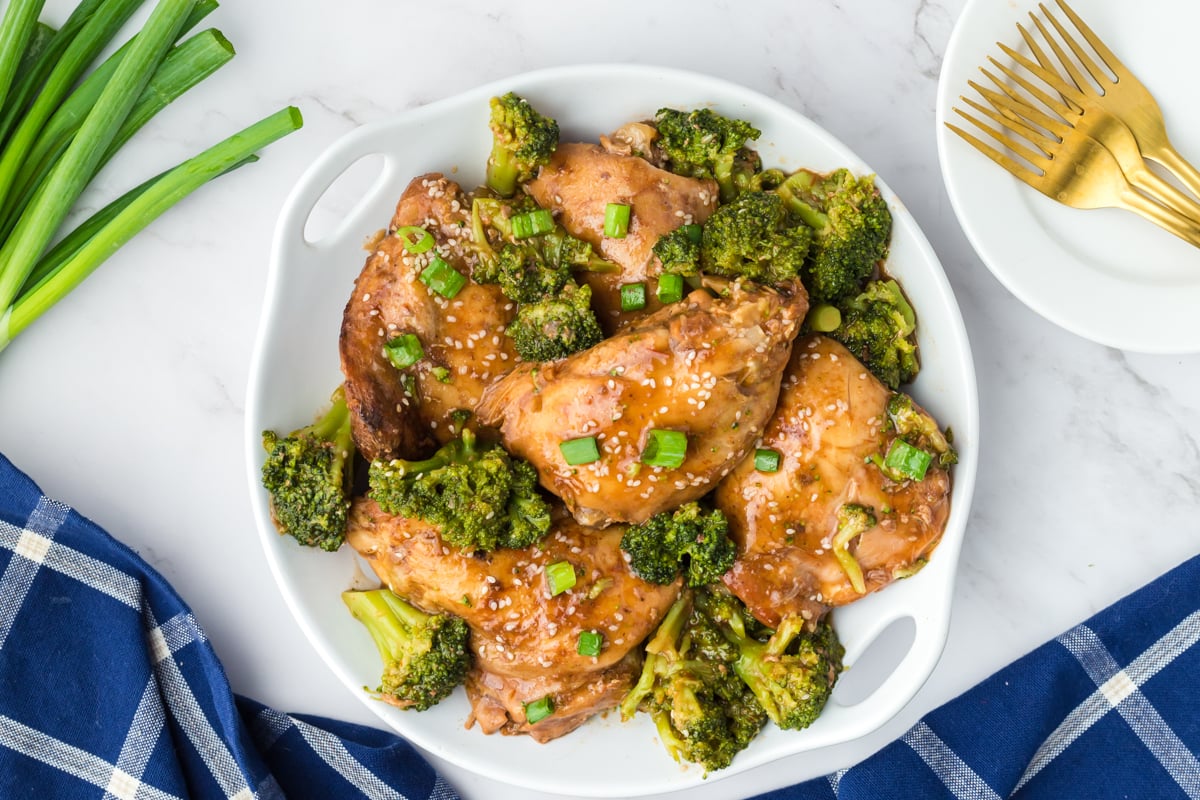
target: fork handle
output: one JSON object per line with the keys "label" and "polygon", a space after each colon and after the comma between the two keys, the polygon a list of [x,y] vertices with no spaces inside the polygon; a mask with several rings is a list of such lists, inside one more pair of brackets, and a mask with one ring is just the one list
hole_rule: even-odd
{"label": "fork handle", "polygon": [[1200,203],[1157,175],[1142,163],[1135,168],[1126,172],[1126,177],[1133,186],[1160,203],[1200,224]]}
{"label": "fork handle", "polygon": [[1144,153],[1145,157],[1155,161],[1160,164],[1170,172],[1196,197],[1200,197],[1200,172],[1178,153],[1170,142],[1164,138],[1161,144],[1150,152]]}
{"label": "fork handle", "polygon": [[1177,212],[1154,202],[1130,188],[1121,192],[1119,196],[1120,206],[1139,214],[1194,246],[1200,248],[1200,225]]}

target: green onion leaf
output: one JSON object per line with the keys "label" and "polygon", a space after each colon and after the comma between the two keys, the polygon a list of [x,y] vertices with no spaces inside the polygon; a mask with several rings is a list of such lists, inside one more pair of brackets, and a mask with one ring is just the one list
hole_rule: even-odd
{"label": "green onion leaf", "polygon": [[548,565],[545,570],[547,584],[551,597],[556,596],[574,587],[576,583],[576,574],[573,565],[565,560]]}
{"label": "green onion leaf", "polygon": [[644,283],[634,283],[621,286],[620,294],[622,311],[634,311],[644,309],[647,302],[646,291],[646,287]]}
{"label": "green onion leaf", "polygon": [[577,647],[578,654],[591,657],[596,657],[600,655],[602,648],[604,638],[602,634],[592,631],[582,631],[579,636]]}
{"label": "green onion leaf", "polygon": [[623,238],[627,235],[630,223],[631,213],[631,206],[622,204],[610,203],[606,205],[604,228],[604,236],[611,238]]}
{"label": "green onion leaf", "polygon": [[513,238],[520,240],[552,232],[556,227],[551,212],[543,208],[538,210],[513,216],[511,220]]}
{"label": "green onion leaf", "polygon": [[439,257],[435,256],[430,263],[420,274],[420,280],[434,292],[448,299],[454,298],[467,283],[467,278],[452,268],[449,264]]}
{"label": "green onion leaf", "polygon": [[0,24],[0,108],[4,108],[5,101],[23,55],[33,36],[44,0],[11,0]]}
{"label": "green onion leaf", "polygon": [[583,437],[562,442],[559,446],[564,458],[569,465],[581,465],[596,462],[600,457],[597,441],[594,437]]}
{"label": "green onion leaf", "polygon": [[685,433],[679,431],[658,429],[653,429],[649,431],[647,443],[640,457],[641,462],[654,466],[674,469],[680,467],[684,463],[687,447],[687,437]]}
{"label": "green onion leaf", "polygon": [[683,294],[683,276],[673,273],[664,273],[658,277],[657,297],[659,301],[665,304],[673,303],[682,300]]}
{"label": "green onion leaf", "polygon": [[422,227],[416,226],[405,226],[396,230],[396,235],[401,238],[404,249],[410,254],[422,254],[434,247],[435,243],[434,237]]}
{"label": "green onion leaf", "polygon": [[387,341],[384,349],[389,361],[398,369],[404,369],[420,361],[424,356],[424,351],[418,337],[412,333],[407,333]]}
{"label": "green onion leaf", "polygon": [[886,467],[906,477],[919,481],[923,479],[932,460],[932,455],[911,445],[902,439],[897,438],[892,442],[886,455],[884,461]]}
{"label": "green onion leaf", "polygon": [[532,725],[553,714],[555,707],[553,699],[550,695],[537,700],[523,705],[527,723]]}
{"label": "green onion leaf", "polygon": [[702,226],[698,224],[688,224],[681,227],[690,241],[696,244],[700,243],[702,239]]}
{"label": "green onion leaf", "polygon": [[774,473],[779,470],[781,461],[781,455],[777,450],[759,448],[755,452],[755,469],[760,472],[767,473]]}

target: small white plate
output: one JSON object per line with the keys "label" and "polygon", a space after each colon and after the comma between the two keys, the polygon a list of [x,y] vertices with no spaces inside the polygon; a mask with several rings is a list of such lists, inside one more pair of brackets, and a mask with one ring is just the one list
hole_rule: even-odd
{"label": "small white plate", "polygon": [[[341,380],[336,342],[343,306],[364,260],[363,239],[388,222],[397,199],[411,177],[432,170],[444,170],[469,187],[479,184],[490,144],[487,122],[489,97],[514,89],[560,122],[564,138],[592,140],[627,121],[651,117],[664,105],[686,108],[710,105],[720,112],[750,120],[764,132],[757,145],[767,165],[829,169],[845,166],[863,175],[873,170],[825,131],[785,106],[721,80],[665,69],[636,66],[584,66],[548,70],[510,78],[357,130],[338,141],[309,168],[284,205],[276,231],[264,308],[248,389],[246,445],[249,484],[261,540],[279,588],[311,642],[349,690],[394,730],[435,754],[485,776],[534,789],[574,796],[630,796],[684,789],[705,780],[701,769],[678,767],[657,742],[652,723],[643,715],[626,725],[611,713],[560,739],[540,746],[527,737],[486,736],[463,727],[469,711],[463,691],[426,713],[405,712],[371,699],[362,687],[378,685],[381,664],[370,640],[345,609],[338,594],[360,577],[358,560],[348,547],[335,554],[302,548],[274,531],[260,482],[262,429],[290,430],[307,423]],[[712,782],[779,758],[853,739],[875,730],[896,714],[922,686],[941,655],[948,627],[955,570],[974,486],[979,424],[975,375],[961,315],[937,258],[903,205],[882,181],[878,183],[896,218],[888,270],[902,282],[919,314],[923,369],[912,393],[944,424],[953,427],[962,459],[956,468],[949,526],[931,564],[916,576],[834,614],[855,680],[845,680],[819,720],[806,731],[787,732],[768,727],[728,769],[710,776]],[[346,170],[368,155],[383,160],[379,176],[360,204],[320,241],[305,240],[305,224],[324,191]],[[880,635],[897,621],[914,632],[911,638]],[[881,646],[859,659],[878,638]],[[879,687],[864,680],[875,674]]]}
{"label": "small white plate", "polygon": [[[970,0],[951,36],[940,77],[936,118],[938,145],[943,175],[952,205],[965,232],[981,259],[1015,296],[1045,318],[1085,338],[1117,348],[1146,353],[1200,353],[1200,251],[1130,212],[1115,209],[1081,210],[1065,207],[1018,181],[945,127],[944,122],[956,119],[966,130],[972,127],[951,110],[961,95],[974,96],[966,81],[991,85],[979,71],[989,55],[1008,63],[996,44],[998,40],[1027,53],[1015,25],[1019,21],[1029,28],[1028,12],[1037,8],[1035,0]],[[1200,30],[1200,4],[1175,0],[1142,0],[1134,5],[1106,0],[1072,0],[1072,8],[1151,91],[1162,108],[1173,143],[1183,156],[1200,164],[1200,104],[1195,103],[1194,70],[1188,67],[1196,30]],[[1046,3],[1061,21],[1065,17],[1053,2]]]}

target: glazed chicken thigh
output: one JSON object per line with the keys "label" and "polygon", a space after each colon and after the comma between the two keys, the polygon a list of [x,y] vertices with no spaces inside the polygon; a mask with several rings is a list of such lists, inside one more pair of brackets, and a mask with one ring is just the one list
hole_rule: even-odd
{"label": "glazed chicken thigh", "polygon": [[[353,505],[347,540],[370,563],[377,576],[395,592],[427,610],[453,613],[468,621],[475,661],[466,683],[476,719],[486,732],[527,733],[542,741],[566,733],[598,711],[614,707],[631,685],[640,662],[635,649],[654,628],[680,591],[679,583],[663,586],[645,582],[632,573],[620,550],[621,527],[600,531],[584,528],[564,513],[559,513],[546,540],[530,549],[470,553],[444,545],[434,524],[386,514],[372,499],[359,498]],[[545,567],[561,562],[569,563],[577,575],[574,586],[551,597]],[[522,704],[553,695],[556,712],[553,718],[532,727],[525,722]],[[583,630],[603,634],[603,645],[598,657],[579,655],[577,642]]]}
{"label": "glazed chicken thigh", "polygon": [[[418,277],[436,255],[461,274],[469,276],[474,255],[466,249],[462,228],[468,224],[470,204],[457,184],[434,172],[414,179],[400,198],[387,235],[379,241],[358,278],[344,313],[340,339],[340,354],[355,441],[366,458],[416,458],[461,433],[462,423],[453,419],[452,412],[473,409],[487,383],[513,366],[516,357],[509,338],[502,333],[515,311],[498,287],[469,281],[451,300],[429,290]],[[408,332],[417,335],[426,357],[404,370],[393,366],[384,349],[385,343]],[[409,254],[396,230],[406,226],[420,226],[434,237],[436,247],[420,255]]]}
{"label": "glazed chicken thigh", "polygon": [[[562,499],[581,524],[599,526],[614,522],[642,523],[654,515],[705,495],[752,448],[774,409],[782,373],[808,304],[803,290],[797,283],[789,293],[733,285],[718,299],[702,289],[592,348],[562,360],[541,365],[523,364],[486,390],[478,411],[482,424],[499,426],[507,450],[533,463],[543,486]],[[640,460],[654,429],[684,432],[687,436],[686,458],[678,468],[652,466]],[[566,441],[594,437],[600,456],[590,464],[568,465],[560,446]]]}
{"label": "glazed chicken thigh", "polygon": [[[531,195],[543,207],[552,210],[568,233],[590,243],[603,257],[621,267],[620,273],[583,273],[579,275],[592,287],[594,307],[600,323],[609,334],[661,307],[654,294],[652,285],[648,287],[646,309],[638,312],[621,312],[620,287],[625,284],[645,282],[660,272],[652,249],[660,237],[688,223],[703,223],[717,207],[718,191],[715,181],[689,178],[664,171],[637,156],[613,152],[596,144],[562,143],[528,188]],[[604,237],[605,212],[609,202],[630,205],[632,223],[626,236],[619,238]]]}
{"label": "glazed chicken thigh", "polygon": [[950,476],[934,462],[922,480],[891,481],[869,458],[886,452],[896,433],[886,425],[886,408],[892,393],[841,345],[826,337],[811,335],[797,340],[785,376],[778,406],[763,434],[761,446],[781,453],[780,469],[772,474],[756,470],[753,457],[742,462],[718,487],[714,498],[727,517],[740,554],[724,581],[762,623],[775,627],[783,617],[795,614],[814,620],[830,608],[862,598],[833,552],[832,539],[838,526],[838,509],[846,503],[871,507],[878,523],[849,543],[849,551],[861,568],[868,594],[917,569],[942,536],[949,512]]}

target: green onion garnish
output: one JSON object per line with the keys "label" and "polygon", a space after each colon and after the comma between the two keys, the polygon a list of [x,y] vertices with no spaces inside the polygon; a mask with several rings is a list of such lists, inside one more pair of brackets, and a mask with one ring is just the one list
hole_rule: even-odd
{"label": "green onion garnish", "polygon": [[697,244],[701,243],[702,237],[702,226],[698,224],[688,224],[681,227],[690,241]]}
{"label": "green onion garnish", "polygon": [[569,465],[583,465],[597,461],[600,457],[597,441],[594,437],[583,437],[562,442],[559,446],[564,458]]}
{"label": "green onion garnish", "polygon": [[781,455],[777,450],[759,448],[755,452],[755,469],[760,472],[767,473],[773,473],[778,471],[780,467]]}
{"label": "green onion garnish", "polygon": [[384,349],[389,361],[398,369],[404,369],[416,363],[425,355],[420,341],[416,335],[411,333],[407,333],[387,341]]}
{"label": "green onion garnish", "polygon": [[405,250],[412,254],[422,254],[433,248],[435,244],[434,237],[421,226],[405,226],[396,230],[396,235],[401,238]]}
{"label": "green onion garnish", "polygon": [[644,309],[647,301],[646,296],[646,287],[644,283],[636,283],[622,285],[620,292],[621,302],[621,307],[623,311],[634,311]]}
{"label": "green onion garnish", "polygon": [[631,206],[622,204],[610,203],[606,207],[605,213],[604,236],[611,238],[624,238],[628,232],[631,215]]}
{"label": "green onion garnish", "polygon": [[548,565],[545,569],[547,584],[551,597],[556,596],[574,587],[576,583],[576,574],[573,565],[565,560]]}
{"label": "green onion garnish", "polygon": [[814,306],[808,313],[805,324],[809,330],[826,333],[834,331],[841,326],[842,318],[840,310],[833,305],[821,303]]}
{"label": "green onion garnish", "polygon": [[906,477],[919,481],[923,479],[932,460],[932,455],[911,445],[902,439],[895,439],[890,446],[884,461],[886,467]]}
{"label": "green onion garnish", "polygon": [[658,277],[657,296],[658,300],[665,304],[673,303],[682,300],[683,294],[683,279],[681,275],[673,273],[664,273]]}
{"label": "green onion garnish", "polygon": [[641,462],[654,466],[674,469],[680,467],[684,463],[687,447],[687,437],[685,433],[672,430],[653,429],[649,431],[647,443],[640,457]]}
{"label": "green onion garnish", "polygon": [[420,280],[434,292],[448,299],[454,298],[467,283],[467,278],[455,270],[446,262],[439,257],[434,256],[430,263],[420,274]]}
{"label": "green onion garnish", "polygon": [[431,369],[431,373],[439,382],[446,383],[451,383],[451,374],[448,368],[440,366],[437,366]]}
{"label": "green onion garnish", "polygon": [[537,700],[523,705],[527,723],[532,725],[549,716],[554,713],[555,707],[552,696],[547,696]]}
{"label": "green onion garnish", "polygon": [[511,218],[512,232],[514,238],[519,240],[552,232],[556,228],[551,212],[545,209],[539,209],[535,211],[516,215]]}
{"label": "green onion garnish", "polygon": [[595,657],[600,655],[604,638],[602,634],[591,631],[585,631],[580,633],[577,646],[577,650],[578,654],[585,656]]}

